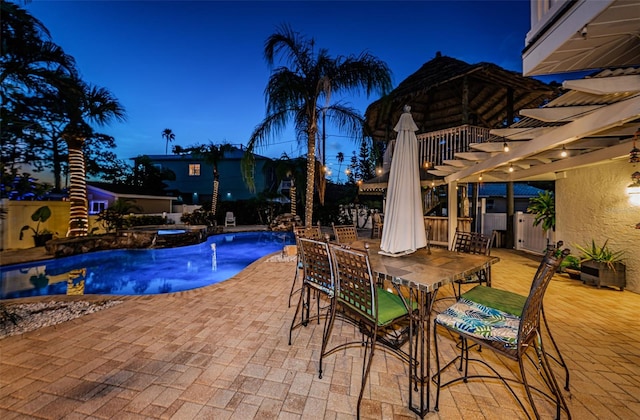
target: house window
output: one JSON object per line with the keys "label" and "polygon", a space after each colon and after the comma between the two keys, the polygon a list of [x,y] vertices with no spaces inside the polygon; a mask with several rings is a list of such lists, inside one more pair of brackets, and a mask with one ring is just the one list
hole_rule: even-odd
{"label": "house window", "polygon": [[99,213],[107,208],[108,202],[105,200],[97,200],[93,201],[94,200],[90,201],[89,210],[89,214],[99,214]]}
{"label": "house window", "polygon": [[189,164],[189,176],[200,176],[200,164]]}

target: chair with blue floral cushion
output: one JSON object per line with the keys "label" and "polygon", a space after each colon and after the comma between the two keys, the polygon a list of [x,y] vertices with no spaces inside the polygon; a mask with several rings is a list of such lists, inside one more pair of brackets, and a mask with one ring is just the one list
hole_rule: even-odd
{"label": "chair with blue floral cushion", "polygon": [[[555,403],[556,418],[560,418],[562,411],[570,418],[569,410],[549,363],[542,338],[541,325],[542,303],[548,284],[565,256],[569,254],[568,248],[563,251],[558,249],[545,255],[535,275],[528,295],[519,316],[469,300],[462,297],[453,305],[434,318],[435,349],[437,373],[432,377],[437,386],[435,409],[438,410],[441,388],[460,382],[466,383],[471,379],[498,379],[503,382],[516,400],[528,418],[540,416],[533,397],[534,392]],[[474,344],[480,345],[485,349],[490,349],[518,363],[519,372],[506,377],[501,374],[491,365],[489,357],[483,359],[471,358],[469,354],[469,347]],[[438,344],[442,330],[448,331],[453,339],[458,337],[457,344],[460,350],[460,354],[441,368]],[[443,383],[442,377],[451,366],[455,366],[460,360],[462,374]],[[512,382],[520,383],[524,388],[530,406],[528,410],[510,384]],[[532,384],[527,376],[526,369],[526,362],[534,364],[534,369],[541,377],[537,384]],[[489,374],[469,373],[469,362],[478,362],[490,370]],[[527,353],[535,350],[535,358]]]}
{"label": "chair with blue floral cushion", "polygon": [[[482,285],[478,285],[470,290],[462,294],[461,298],[520,317],[522,314],[527,297],[510,291]],[[565,383],[564,390],[569,390],[570,375],[568,367],[556,342],[551,332],[544,310],[544,303],[541,307],[541,316],[544,329],[552,345],[555,352],[554,354],[548,353],[550,358],[563,368],[565,375]],[[562,241],[559,241],[556,248],[549,248],[546,253],[551,253],[562,246]]]}

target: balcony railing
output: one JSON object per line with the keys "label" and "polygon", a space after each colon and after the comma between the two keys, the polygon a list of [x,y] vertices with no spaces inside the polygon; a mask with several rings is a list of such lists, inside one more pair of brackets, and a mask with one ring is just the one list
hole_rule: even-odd
{"label": "balcony railing", "polygon": [[489,133],[490,129],[486,128],[469,125],[464,125],[421,134],[417,134],[419,157],[421,167],[427,164],[430,169],[437,165],[442,165],[444,160],[451,160],[455,158],[455,153],[469,151],[469,144],[486,142],[489,138]]}

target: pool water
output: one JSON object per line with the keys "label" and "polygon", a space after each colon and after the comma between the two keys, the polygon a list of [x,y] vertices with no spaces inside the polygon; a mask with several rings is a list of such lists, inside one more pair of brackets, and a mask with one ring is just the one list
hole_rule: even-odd
{"label": "pool water", "polygon": [[173,248],[138,250],[121,250],[103,251],[43,261],[0,267],[0,299],[48,295],[84,294],[135,295],[168,293],[194,289],[223,281],[233,276],[258,259],[272,253],[282,251],[283,246],[295,243],[292,233],[272,232],[244,232],[211,236],[206,242],[195,245]]}

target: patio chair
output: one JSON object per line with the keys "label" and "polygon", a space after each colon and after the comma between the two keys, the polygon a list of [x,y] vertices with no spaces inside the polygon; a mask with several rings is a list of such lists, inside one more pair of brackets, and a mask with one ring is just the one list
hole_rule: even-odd
{"label": "patio chair", "polygon": [[[325,341],[320,356],[320,367],[324,358],[340,350],[355,346],[360,347],[364,346],[364,363],[362,372],[361,385],[357,405],[357,415],[360,419],[360,406],[377,344],[392,352],[410,365],[410,372],[415,366],[415,358],[401,349],[409,337],[409,325],[411,318],[408,303],[400,293],[395,294],[377,286],[372,274],[368,252],[330,243],[330,251],[335,269],[337,286],[336,301],[330,320],[330,324],[327,333],[331,334],[333,324],[336,317],[356,326],[362,335],[362,340],[343,342],[327,350]],[[416,310],[417,304],[412,301],[412,311]],[[322,378],[322,370],[319,377]]]}
{"label": "patio chair", "polygon": [[[477,254],[489,256],[491,253],[491,249],[494,241],[495,231],[490,235],[486,235],[481,233],[471,232],[463,232],[456,229],[452,250],[458,252],[470,254]],[[484,283],[491,286],[490,271],[489,267],[462,279],[456,280],[453,284],[454,294],[457,300],[461,294],[463,285],[474,284],[480,284]]]}
{"label": "patio chair", "polygon": [[335,241],[340,244],[350,244],[358,240],[358,233],[355,225],[336,225],[332,223]]}
{"label": "patio chair", "polygon": [[[570,251],[566,248],[563,252],[558,249],[545,255],[534,277],[530,290],[523,307],[521,317],[462,298],[434,318],[434,341],[437,372],[432,379],[437,386],[434,410],[438,410],[441,389],[459,382],[467,383],[471,379],[499,379],[508,389],[528,418],[533,417],[510,384],[515,381],[523,386],[531,409],[535,418],[540,418],[533,396],[533,392],[555,403],[556,411],[556,418],[560,418],[562,410],[570,418],[569,410],[549,363],[542,338],[540,318],[542,311],[542,303],[548,284],[562,261]],[[491,364],[496,363],[499,369],[505,365],[498,359],[488,357],[484,359],[471,358],[469,354],[469,342],[480,345],[485,349],[489,349],[518,363],[519,373],[514,372],[508,378],[502,375]],[[440,368],[439,331],[443,329],[450,333],[460,350],[460,354]],[[459,360],[462,374],[442,384],[442,374]],[[487,367],[492,374],[469,374],[469,362],[477,362]],[[527,375],[525,364],[528,360],[534,367],[534,372],[540,375],[541,379],[537,384],[531,384]],[[535,357],[529,356],[528,351],[535,351]]]}
{"label": "patio chair", "polygon": [[234,212],[227,212],[225,218],[225,227],[232,226],[236,226],[236,218],[233,213]]}
{"label": "patio chair", "polygon": [[[293,330],[302,326],[306,327],[311,320],[315,318],[320,324],[321,312],[320,302],[324,296],[328,301],[328,305],[321,309],[326,309],[325,324],[323,330],[322,350],[324,350],[331,325],[330,319],[335,303],[335,288],[334,272],[328,244],[324,242],[305,238],[299,238],[299,244],[302,250],[303,273],[301,293],[291,325],[289,333],[289,345],[292,345],[292,334]],[[317,315],[310,317],[311,297],[312,291],[317,301]],[[321,377],[322,367],[322,356],[319,369]],[[298,314],[301,314],[298,322]]]}
{"label": "patio chair", "polygon": [[298,280],[299,271],[303,269],[302,252],[301,246],[299,242],[299,238],[305,238],[318,240],[322,240],[322,234],[319,222],[317,226],[294,226],[293,230],[296,243],[297,253],[297,260],[296,269],[293,280],[288,301],[288,307],[291,307],[291,299],[293,295],[302,289],[296,287]]}
{"label": "patio chair", "polygon": [[382,234],[383,226],[383,222],[382,215],[376,211],[376,212],[372,213],[372,224],[371,239],[377,239],[381,238]]}
{"label": "patio chair", "polygon": [[[527,297],[510,291],[481,285],[478,285],[470,290],[462,294],[461,298],[489,307],[494,308],[521,318]],[[565,384],[564,389],[569,391],[570,375],[567,365],[553,336],[546,317],[544,309],[544,304],[541,305],[541,316],[544,328],[555,352],[554,354],[548,353],[547,355],[559,365],[565,371]],[[555,248],[549,248],[545,254],[553,253],[557,249],[561,248],[563,243],[560,240]]]}

